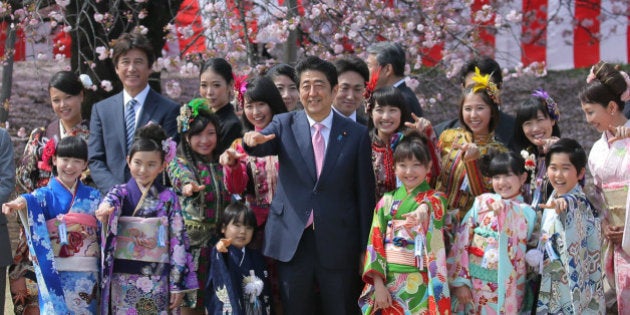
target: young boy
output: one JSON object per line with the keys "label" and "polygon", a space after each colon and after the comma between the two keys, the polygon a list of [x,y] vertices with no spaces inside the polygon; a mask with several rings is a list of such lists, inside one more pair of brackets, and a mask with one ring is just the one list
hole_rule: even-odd
{"label": "young boy", "polygon": [[536,314],[605,314],[605,309],[600,258],[600,229],[599,220],[595,216],[594,209],[582,190],[579,181],[584,177],[587,158],[585,151],[576,140],[569,139],[561,139],[549,148],[546,158],[547,174],[554,190],[544,210],[541,225],[541,239],[538,247],[544,254],[541,284]]}

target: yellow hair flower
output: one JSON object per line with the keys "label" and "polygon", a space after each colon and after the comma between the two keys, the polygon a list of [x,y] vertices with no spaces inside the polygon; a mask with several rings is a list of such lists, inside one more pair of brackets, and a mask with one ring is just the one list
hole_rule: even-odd
{"label": "yellow hair flower", "polygon": [[497,105],[500,103],[499,96],[499,91],[495,83],[491,81],[491,74],[482,75],[480,69],[477,67],[475,67],[475,73],[471,79],[472,79],[475,84],[472,88],[472,92],[476,93],[480,90],[484,89],[488,95]]}

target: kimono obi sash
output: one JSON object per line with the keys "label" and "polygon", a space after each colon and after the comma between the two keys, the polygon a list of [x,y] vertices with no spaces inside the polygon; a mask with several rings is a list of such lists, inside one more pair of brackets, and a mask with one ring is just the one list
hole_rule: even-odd
{"label": "kimono obi sash", "polygon": [[[416,233],[411,230],[415,230],[416,227],[411,227],[409,228],[404,226],[405,220],[397,220],[393,219],[389,221],[386,232],[385,247],[386,262],[409,267],[413,267],[413,269],[409,269],[408,272],[419,272],[415,254],[415,241],[414,237]],[[423,266],[427,266],[426,255],[423,254]]]}
{"label": "kimono obi sash", "polygon": [[116,236],[116,247],[114,253],[114,258],[118,259],[151,263],[169,263],[169,250],[167,233],[168,225],[166,217],[148,218],[125,216],[120,216],[118,222],[118,232]]}
{"label": "kimono obi sash", "polygon": [[497,283],[498,281],[499,250],[498,245],[499,234],[497,232],[485,227],[475,227],[472,241],[468,249],[469,253],[469,268],[470,276],[482,280],[489,282]]}
{"label": "kimono obi sash", "polygon": [[98,242],[98,227],[96,218],[92,215],[81,213],[67,213],[46,221],[46,225],[49,232],[53,254],[55,258],[55,264],[57,271],[98,271],[99,267],[100,249]]}
{"label": "kimono obi sash", "polygon": [[608,219],[611,225],[616,226],[625,226],[626,218],[626,206],[628,191],[628,186],[624,185],[620,186],[614,185],[618,187],[604,187],[603,192],[604,198],[608,209],[609,215]]}

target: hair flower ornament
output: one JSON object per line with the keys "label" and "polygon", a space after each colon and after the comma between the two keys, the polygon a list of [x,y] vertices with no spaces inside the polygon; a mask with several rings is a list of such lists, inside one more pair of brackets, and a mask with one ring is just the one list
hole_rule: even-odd
{"label": "hair flower ornament", "polygon": [[195,98],[187,104],[182,105],[180,109],[180,113],[177,118],[177,125],[178,133],[185,133],[190,129],[190,125],[199,114],[200,110],[201,111],[209,112],[208,101],[203,98]]}
{"label": "hair flower ornament", "polygon": [[167,163],[171,162],[174,158],[176,156],[177,144],[171,137],[168,138],[162,141],[161,146],[162,144],[162,150],[164,153],[164,161]]}
{"label": "hair flower ornament", "polygon": [[54,138],[50,138],[46,143],[42,151],[42,160],[38,162],[38,168],[44,171],[51,172],[52,170],[52,159],[56,152],[56,142]]}
{"label": "hair flower ornament", "polygon": [[247,90],[247,75],[242,75],[240,76],[234,75],[234,90],[236,91],[237,95],[237,99],[239,108],[244,108],[244,97]]}
{"label": "hair flower ornament", "polygon": [[376,88],[378,82],[381,69],[381,67],[380,67],[375,71],[373,72],[371,76],[369,81],[366,83],[366,87],[363,95],[365,99],[366,103],[365,109],[367,113],[368,112],[374,107],[374,104],[373,93]]}
{"label": "hair flower ornament", "polygon": [[532,95],[533,96],[541,99],[545,102],[549,116],[549,117],[557,122],[559,119],[560,112],[557,104],[555,101],[545,90],[541,89],[536,89]]}
{"label": "hair flower ornament", "polygon": [[500,99],[499,90],[497,86],[491,79],[491,74],[482,75],[480,69],[477,67],[475,67],[475,73],[472,78],[474,85],[471,90],[475,93],[482,89],[484,89],[486,93],[497,105],[500,104]]}

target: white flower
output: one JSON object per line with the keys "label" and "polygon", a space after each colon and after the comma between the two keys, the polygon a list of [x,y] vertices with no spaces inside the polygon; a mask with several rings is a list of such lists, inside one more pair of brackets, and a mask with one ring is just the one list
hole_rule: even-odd
{"label": "white flower", "polygon": [[100,13],[95,13],[94,15],[94,19],[97,23],[101,23],[103,21],[104,15]]}
{"label": "white flower", "polygon": [[113,88],[113,87],[110,81],[108,80],[105,80],[101,81],[101,88],[103,88],[106,92],[110,92]]}
{"label": "white flower", "polygon": [[81,74],[79,77],[80,80],[85,88],[89,89],[90,88],[93,86],[93,83],[89,75],[85,74]]}
{"label": "white flower", "polygon": [[109,55],[108,52],[107,48],[103,46],[98,46],[97,48],[96,46],[95,52],[99,54],[99,56],[97,57],[99,60],[103,60],[107,59]]}
{"label": "white flower", "polygon": [[66,7],[70,2],[70,0],[56,0],[56,2],[59,6],[64,7]]}

